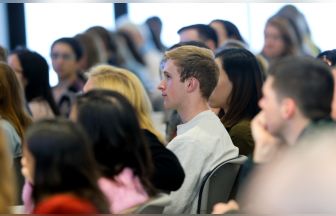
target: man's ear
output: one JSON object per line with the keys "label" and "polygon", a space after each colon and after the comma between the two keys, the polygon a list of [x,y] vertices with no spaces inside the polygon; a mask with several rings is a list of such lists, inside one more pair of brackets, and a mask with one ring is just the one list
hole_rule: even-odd
{"label": "man's ear", "polygon": [[295,101],[291,98],[284,98],[281,104],[281,113],[284,119],[288,119],[292,118],[295,114],[297,110],[297,105]]}
{"label": "man's ear", "polygon": [[189,93],[195,91],[199,86],[199,82],[196,78],[192,77],[189,77],[191,78],[187,78],[185,81],[185,84],[187,92]]}

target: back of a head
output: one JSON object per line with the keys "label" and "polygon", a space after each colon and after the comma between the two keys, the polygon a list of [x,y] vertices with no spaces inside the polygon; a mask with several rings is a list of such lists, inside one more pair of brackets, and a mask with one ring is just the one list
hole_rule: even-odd
{"label": "back of a head", "polygon": [[[91,34],[93,34],[101,38],[108,53],[112,52],[116,52],[117,48],[117,44],[113,41],[108,30],[105,28],[101,26],[93,26],[89,28],[84,32]],[[110,55],[109,57],[111,57]]]}
{"label": "back of a head", "polygon": [[75,39],[81,44],[83,51],[83,57],[80,62],[81,66],[81,69],[85,71],[97,64],[105,61],[104,57],[99,48],[101,48],[99,42],[100,38],[97,36],[91,34],[85,33],[79,33],[74,36]]}
{"label": "back of a head", "polygon": [[224,49],[230,49],[234,48],[241,49],[247,49],[247,48],[246,44],[238,40],[234,39],[227,39],[221,46],[217,48],[216,52],[217,52]]}
{"label": "back of a head", "polygon": [[244,39],[243,39],[237,26],[231,22],[227,20],[223,20],[218,19],[211,21],[214,22],[218,22],[222,24],[225,28],[228,39],[234,39],[239,41],[245,43]]}
{"label": "back of a head", "polygon": [[76,119],[85,129],[93,142],[93,146],[95,157],[99,164],[100,169],[103,175],[108,178],[113,178],[119,174],[125,168],[131,168],[136,175],[138,175],[147,190],[151,195],[151,190],[148,178],[151,174],[152,170],[152,162],[149,153],[148,147],[144,141],[143,135],[138,122],[134,109],[128,100],[118,92],[109,90],[92,90],[78,97],[75,107],[77,114]]}
{"label": "back of a head", "polygon": [[261,89],[263,84],[264,78],[263,74],[258,64],[256,57],[249,51],[245,49],[235,49],[225,49],[217,53],[216,54],[216,58],[220,59],[224,70],[232,84],[232,90],[229,103],[229,108],[225,115],[224,121],[226,118],[228,126],[231,126],[236,123],[244,118],[253,118],[260,110],[258,102],[262,95]]}
{"label": "back of a head", "polygon": [[334,170],[336,148],[335,147],[335,128],[326,128],[310,135],[296,145],[289,149],[283,155],[272,162],[261,167],[253,174],[246,191],[241,197],[242,199],[240,203],[244,213],[267,214],[287,215],[288,214],[336,214],[336,209],[334,204],[336,197],[336,185],[335,187],[336,176]]}
{"label": "back of a head", "polygon": [[219,74],[219,70],[214,59],[214,55],[212,51],[208,49],[194,46],[187,45],[185,46],[181,46],[172,50],[165,52],[163,59],[163,63],[168,60],[173,60],[176,65],[179,69],[180,73],[180,81],[183,82],[187,79],[191,77],[195,77],[199,81],[201,94],[203,98],[208,99],[217,84]]}
{"label": "back of a head", "polygon": [[149,98],[140,80],[131,72],[125,69],[113,66],[107,65],[100,65],[92,68],[88,73],[88,77],[92,79],[96,88],[108,89],[117,91],[126,97],[131,103],[137,111],[146,112],[151,112],[151,107]]}
{"label": "back of a head", "polygon": [[116,91],[126,97],[136,110],[137,115],[141,128],[146,129],[156,135],[159,139],[163,141],[163,138],[159,131],[155,128],[150,116],[152,111],[151,103],[148,95],[144,87],[139,79],[136,75],[129,71],[125,69],[108,65],[100,65],[95,67],[94,67],[89,71],[88,75],[94,84],[95,88],[107,89]]}
{"label": "back of a head", "polygon": [[275,14],[292,20],[295,24],[298,32],[303,36],[310,36],[310,29],[307,21],[303,13],[300,12],[296,6],[289,4],[288,4],[279,9],[279,11]]}
{"label": "back of a head", "polygon": [[192,25],[186,26],[179,29],[177,33],[180,34],[184,31],[187,30],[195,29],[197,31],[201,41],[204,42],[205,42],[208,40],[212,40],[216,48],[218,45],[218,38],[216,32],[213,28],[208,25],[204,24],[194,24]]}
{"label": "back of a head", "polygon": [[88,192],[96,192],[99,194],[97,187],[98,174],[96,168],[96,164],[91,149],[88,138],[83,130],[77,125],[69,120],[63,119],[51,119],[39,121],[28,128],[26,135],[27,149],[34,159],[34,187],[33,196],[35,201],[39,201],[47,195],[51,195],[70,192],[88,198]]}
{"label": "back of a head", "polygon": [[331,104],[333,95],[334,83],[330,69],[323,62],[311,57],[300,57],[290,56],[292,57],[287,57],[271,65],[269,69],[269,76],[273,78],[273,87],[279,98],[288,97],[292,98],[296,101],[297,105],[305,117],[312,120],[317,120],[329,117],[331,112]]}
{"label": "back of a head", "polygon": [[190,45],[190,46],[194,46],[202,48],[205,48],[210,50],[210,49],[204,42],[200,41],[183,41],[185,42],[180,42],[175,44],[170,47],[169,47],[167,51],[169,51],[176,48],[183,46]]}

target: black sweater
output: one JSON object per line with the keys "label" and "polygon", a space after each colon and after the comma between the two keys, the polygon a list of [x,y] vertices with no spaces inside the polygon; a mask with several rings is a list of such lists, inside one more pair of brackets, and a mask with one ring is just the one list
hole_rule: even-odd
{"label": "black sweater", "polygon": [[179,189],[183,182],[185,177],[184,171],[178,159],[173,152],[166,148],[158,139],[154,134],[147,130],[143,130],[145,138],[149,146],[151,152],[154,165],[154,174],[152,180],[153,185],[158,189],[166,192],[175,191]]}

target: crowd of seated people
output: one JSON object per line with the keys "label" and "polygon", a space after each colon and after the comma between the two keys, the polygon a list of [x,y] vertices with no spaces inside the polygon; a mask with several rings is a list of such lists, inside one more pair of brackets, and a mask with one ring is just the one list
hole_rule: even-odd
{"label": "crowd of seated people", "polygon": [[[313,44],[307,22],[301,12],[291,5],[286,5],[268,19],[264,29],[264,44],[259,53],[252,52],[236,25],[229,20],[215,19],[206,24],[196,23],[184,26],[176,33],[180,39],[168,49],[161,41],[162,22],[158,16],[150,17],[141,25],[134,24],[126,17],[119,18],[113,31],[98,25],[85,29],[72,37],[60,37],[50,44],[51,65],[33,48],[19,46],[12,50],[7,50],[0,46],[0,171],[0,213],[12,213],[15,206],[23,206],[21,213],[51,214],[66,213],[93,214],[133,214],[144,204],[149,203],[161,193],[167,194],[169,201],[158,213],[171,214],[193,214],[197,212],[202,181],[218,164],[246,155],[247,159],[240,167],[229,201],[215,204],[212,214],[239,213],[273,214],[278,213],[335,213],[334,203],[335,175],[331,164],[333,160],[336,111],[336,69],[336,52],[333,47],[322,52]],[[158,128],[152,117],[154,112],[164,113],[166,118],[161,120],[160,125],[166,123],[166,133]],[[59,83],[51,88],[49,82],[49,71],[51,67],[56,71]]]}

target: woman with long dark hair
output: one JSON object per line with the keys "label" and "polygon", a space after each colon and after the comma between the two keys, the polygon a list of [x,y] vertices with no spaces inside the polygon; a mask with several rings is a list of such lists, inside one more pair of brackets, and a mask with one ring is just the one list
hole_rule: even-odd
{"label": "woman with long dark hair", "polygon": [[109,200],[111,213],[121,213],[128,209],[132,208],[147,201],[148,199],[156,194],[156,190],[150,181],[153,170],[153,164],[147,144],[145,142],[137,117],[136,112],[133,107],[127,99],[119,93],[108,90],[92,90],[78,97],[70,116],[72,119],[82,125],[85,130],[93,142],[93,151],[103,178],[99,178],[99,186]]}
{"label": "woman with long dark hair", "polygon": [[258,106],[258,102],[262,95],[262,91],[261,90],[264,79],[263,73],[261,71],[255,56],[249,51],[245,49],[225,49],[216,54],[216,61],[220,69],[219,80],[215,89],[210,97],[209,102],[210,106],[216,108],[220,108],[219,116],[223,124],[228,131],[233,142],[239,149],[240,154],[247,155],[253,152],[254,142],[251,134],[250,123],[251,119],[261,110]]}
{"label": "woman with long dark hair", "polygon": [[89,143],[89,139],[81,128],[69,120],[61,119],[41,120],[33,125],[28,129],[26,136],[26,144],[24,150],[23,172],[26,178],[33,183],[33,190],[32,197],[35,206],[32,213],[41,214],[78,213],[86,213],[90,214],[101,213],[109,213],[106,200],[99,188],[97,184],[99,176],[93,154]]}
{"label": "woman with long dark hair", "polygon": [[49,82],[49,67],[46,60],[42,56],[36,52],[23,48],[18,48],[11,52],[8,58],[8,62],[15,72],[20,81],[25,93],[25,97],[34,120],[38,120],[42,118],[51,118],[59,115],[59,110],[54,100]]}

